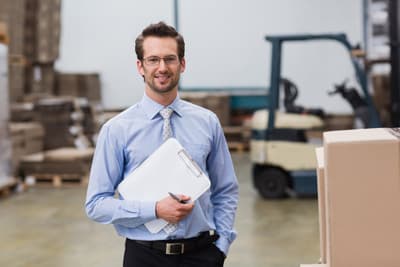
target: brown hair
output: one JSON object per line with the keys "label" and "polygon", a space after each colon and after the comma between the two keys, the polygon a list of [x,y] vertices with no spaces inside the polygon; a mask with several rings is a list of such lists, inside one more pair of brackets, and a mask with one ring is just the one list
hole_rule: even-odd
{"label": "brown hair", "polygon": [[178,55],[179,59],[183,59],[185,52],[185,43],[183,37],[172,27],[161,21],[155,24],[151,24],[144,29],[140,35],[136,38],[135,43],[135,51],[138,59],[143,61],[143,53],[144,55],[143,47],[143,43],[145,38],[150,36],[161,37],[170,37],[174,38],[177,42],[178,50]]}

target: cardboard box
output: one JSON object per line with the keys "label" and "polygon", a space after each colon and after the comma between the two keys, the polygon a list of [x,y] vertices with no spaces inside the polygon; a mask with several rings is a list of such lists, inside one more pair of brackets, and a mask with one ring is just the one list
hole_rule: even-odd
{"label": "cardboard box", "polygon": [[324,158],[324,151],[322,147],[316,148],[317,168],[317,175],[318,195],[318,199],[319,221],[320,245],[320,263],[327,263],[327,251],[326,228],[326,205],[325,182]]}
{"label": "cardboard box", "polygon": [[396,267],[400,266],[400,256],[398,252],[400,245],[400,212],[400,133],[399,128],[394,129],[385,128],[365,129],[324,132],[324,155],[327,202],[327,264],[331,267],[370,267],[375,266]]}

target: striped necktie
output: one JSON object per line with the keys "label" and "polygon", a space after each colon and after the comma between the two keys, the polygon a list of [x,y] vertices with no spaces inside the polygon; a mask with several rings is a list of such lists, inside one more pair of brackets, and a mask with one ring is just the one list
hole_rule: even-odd
{"label": "striped necktie", "polygon": [[[167,107],[167,108],[162,109],[160,112],[160,114],[164,120],[163,126],[163,130],[162,135],[163,141],[165,141],[169,138],[172,137],[172,131],[170,122],[170,118],[173,112],[173,110],[172,109]],[[163,230],[168,234],[174,232],[177,228],[177,224],[171,223],[170,223],[164,227]]]}
{"label": "striped necktie", "polygon": [[169,107],[162,109],[160,112],[160,114],[164,120],[162,137],[163,139],[163,141],[165,141],[169,138],[172,137],[172,131],[170,122],[170,118],[173,112],[174,111],[170,108]]}

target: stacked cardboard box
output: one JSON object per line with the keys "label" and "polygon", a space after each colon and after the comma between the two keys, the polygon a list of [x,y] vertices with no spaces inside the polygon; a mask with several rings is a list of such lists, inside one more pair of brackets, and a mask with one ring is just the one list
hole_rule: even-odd
{"label": "stacked cardboard box", "polygon": [[40,122],[44,127],[45,131],[44,146],[45,150],[58,148],[61,147],[76,147],[85,148],[91,146],[90,143],[84,135],[82,124],[82,116],[76,114],[79,109],[79,105],[77,105],[74,99],[70,98],[52,97],[54,98],[47,98],[41,99],[35,103],[35,110],[36,120]]}
{"label": "stacked cardboard box", "polygon": [[25,57],[29,62],[46,63],[54,62],[57,58],[59,53],[60,28],[61,0],[2,0],[0,4],[0,20],[4,21],[9,25],[10,39],[10,55],[17,55]]}
{"label": "stacked cardboard box", "polygon": [[38,121],[43,125],[45,130],[44,145],[45,150],[57,148],[67,146],[74,146],[74,137],[70,132],[70,128],[73,124],[71,116],[74,110],[74,103],[72,99],[52,98],[42,99],[35,103],[35,109],[36,121]]}
{"label": "stacked cardboard box", "polygon": [[23,123],[10,123],[9,125],[11,132],[21,133],[23,141],[23,155],[31,154],[43,151],[43,146],[44,130],[43,126],[39,123],[35,122],[27,122]]}
{"label": "stacked cardboard box", "polygon": [[10,58],[8,76],[9,74],[9,97],[11,101],[15,101],[20,100],[24,92],[24,71],[25,69],[24,64],[25,60],[24,53],[25,20],[25,8],[26,0],[18,0],[14,1],[8,0],[2,0],[0,4],[0,20],[7,22],[10,38],[9,49],[8,53]]}
{"label": "stacked cardboard box", "polygon": [[11,164],[11,173],[16,176],[18,176],[19,163],[20,159],[24,154],[25,156],[24,151],[25,143],[23,131],[20,129],[15,129],[9,128],[10,133],[11,149],[12,153]]}
{"label": "stacked cardboard box", "polygon": [[380,116],[382,122],[384,126],[391,125],[390,95],[391,93],[390,76],[382,74],[376,74],[372,76],[372,83],[374,92],[373,96],[373,100],[376,107]]}
{"label": "stacked cardboard box", "polygon": [[52,63],[59,57],[60,28],[61,0],[29,0],[27,3],[27,9],[29,14],[26,19],[27,23],[26,23],[29,33],[26,38],[27,38],[26,54],[28,55],[32,62],[41,63]]}
{"label": "stacked cardboard box", "polygon": [[11,102],[14,102],[21,101],[25,92],[25,75],[26,67],[23,63],[19,63],[15,62],[9,64],[9,98]]}
{"label": "stacked cardboard box", "polygon": [[35,117],[34,108],[34,104],[31,102],[27,102],[25,103],[12,103],[10,107],[10,121],[15,122],[24,122],[33,121]]}
{"label": "stacked cardboard box", "polygon": [[19,165],[21,157],[34,153],[43,151],[44,129],[41,124],[33,122],[28,122],[26,123],[9,123],[9,127],[10,135],[12,146],[12,172],[14,175],[18,175]]}
{"label": "stacked cardboard box", "polygon": [[[321,259],[325,259],[328,267],[367,267],[378,266],[393,267],[400,266],[400,256],[396,251],[400,244],[400,234],[397,229],[400,224],[400,215],[397,211],[400,207],[400,189],[399,184],[400,170],[399,166],[400,158],[400,129],[378,128],[376,129],[368,129],[324,132],[324,139],[323,156],[321,151],[317,152],[319,164],[318,173],[318,181],[324,181],[324,186],[319,186],[319,206],[321,229],[321,249]],[[322,236],[326,236],[325,241]]]}
{"label": "stacked cardboard box", "polygon": [[55,77],[54,63],[49,63],[47,64],[37,64],[32,66],[26,70],[26,78],[27,86],[26,84],[27,91],[34,95],[37,94],[41,94],[54,95]]}
{"label": "stacked cardboard box", "polygon": [[230,124],[230,97],[228,94],[222,93],[195,92],[180,92],[180,97],[184,100],[186,100],[192,103],[206,108],[212,111],[216,114],[220,121],[223,126],[226,126]]}
{"label": "stacked cardboard box", "polygon": [[92,158],[94,152],[93,148],[82,149],[72,148],[60,148],[56,149],[50,150],[44,152],[38,153],[23,157],[21,161],[21,169],[24,176],[37,175],[75,175],[79,177],[87,175],[89,171]]}
{"label": "stacked cardboard box", "polygon": [[[41,92],[52,93],[53,87],[48,84],[54,83],[48,79],[54,80],[53,66],[52,63],[58,58],[61,23],[60,24],[61,4],[61,0],[2,0],[0,3],[0,20],[6,21],[9,27],[10,37],[10,41],[9,56],[10,60],[9,65],[9,95],[11,102],[15,102],[22,101],[24,93],[37,92]],[[34,66],[40,67],[44,81],[32,86],[32,81],[31,79]],[[45,66],[40,66],[45,63]]]}
{"label": "stacked cardboard box", "polygon": [[25,25],[26,3],[29,0],[3,0],[2,7],[0,11],[3,15],[0,15],[6,22],[9,27],[10,39],[10,46],[9,53],[12,55],[24,55],[24,51],[25,33],[26,29]]}
{"label": "stacked cardboard box", "polygon": [[101,99],[101,88],[100,77],[98,73],[81,74],[75,73],[56,73],[56,94],[62,96],[70,96],[87,98],[91,102],[99,102]]}
{"label": "stacked cardboard box", "polygon": [[205,106],[216,114],[219,119],[221,124],[225,126],[230,124],[230,98],[228,94],[222,93],[213,93],[211,94],[207,94],[207,96],[205,100]]}
{"label": "stacked cardboard box", "polygon": [[207,93],[203,92],[196,92],[180,91],[179,94],[180,98],[181,98],[196,105],[204,107],[205,105],[205,99],[207,95]]}
{"label": "stacked cardboard box", "polygon": [[82,114],[83,118],[82,121],[83,133],[91,139],[98,131],[99,130],[96,124],[95,118],[96,114],[96,107],[86,102],[87,103],[82,103],[80,106],[80,110]]}

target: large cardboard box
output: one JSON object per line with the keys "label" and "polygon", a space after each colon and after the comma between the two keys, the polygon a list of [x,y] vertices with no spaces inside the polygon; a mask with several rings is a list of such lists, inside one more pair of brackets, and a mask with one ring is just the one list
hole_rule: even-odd
{"label": "large cardboard box", "polygon": [[318,199],[319,221],[320,245],[320,263],[327,263],[327,256],[326,223],[326,205],[325,182],[324,158],[324,151],[322,147],[316,148],[317,168],[317,175],[318,195]]}
{"label": "large cardboard box", "polygon": [[398,253],[400,245],[400,233],[399,229],[400,223],[400,134],[399,129],[379,128],[324,132],[324,147],[327,206],[327,247],[328,255],[327,262],[329,267],[370,267],[375,266],[396,267],[400,266],[400,254]]}

